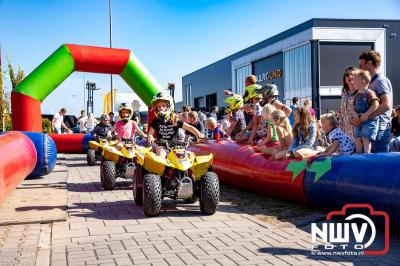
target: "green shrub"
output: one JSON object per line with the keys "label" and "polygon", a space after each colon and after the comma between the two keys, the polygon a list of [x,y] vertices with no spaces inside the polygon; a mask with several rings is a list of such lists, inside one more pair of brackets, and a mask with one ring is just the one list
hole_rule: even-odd
{"label": "green shrub", "polygon": [[52,125],[51,121],[47,118],[42,118],[42,132],[44,133],[48,133],[46,134],[52,133]]}

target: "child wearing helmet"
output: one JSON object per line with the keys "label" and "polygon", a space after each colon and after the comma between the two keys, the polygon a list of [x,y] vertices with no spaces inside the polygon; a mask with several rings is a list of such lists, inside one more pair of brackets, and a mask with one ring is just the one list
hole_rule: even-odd
{"label": "child wearing helmet", "polygon": [[230,126],[227,131],[227,136],[234,140],[237,134],[246,128],[246,123],[243,111],[241,108],[243,105],[243,100],[242,96],[235,94],[233,96],[226,98],[224,102],[228,104],[228,108],[225,110],[229,113],[231,113],[231,122]]}
{"label": "child wearing helmet", "polygon": [[[252,105],[251,98],[247,97],[255,90],[260,90],[261,86],[257,84],[257,77],[254,75],[250,75],[245,78],[244,82],[245,88],[245,92],[243,96],[243,105],[242,109],[244,113],[246,124],[249,124],[253,117],[253,110]],[[234,95],[234,93],[228,90],[224,90],[224,94],[230,96]]]}
{"label": "child wearing helmet", "polygon": [[265,84],[260,90],[260,92],[263,96],[263,100],[261,104],[263,106],[268,103],[274,106],[277,110],[283,110],[287,118],[288,117],[292,111],[291,108],[279,101],[277,98],[279,95],[278,87],[274,84]]}
{"label": "child wearing helmet", "polygon": [[106,138],[108,135],[109,130],[110,132],[111,127],[109,123],[110,118],[109,117],[107,114],[102,114],[100,118],[100,123],[97,124],[91,132],[91,134],[96,141],[99,141],[101,137],[102,138]]}
{"label": "child wearing helmet", "polygon": [[254,87],[249,89],[247,97],[252,104],[252,112],[253,116],[251,120],[247,125],[245,129],[240,132],[236,137],[236,141],[246,141],[247,139],[248,144],[255,144],[258,140],[262,139],[265,134],[258,134],[263,131],[263,125],[264,123],[262,119],[262,107],[260,103],[262,99],[262,95],[258,93],[260,89]]}
{"label": "child wearing helmet", "polygon": [[135,136],[135,132],[138,132],[142,137],[146,138],[147,136],[139,127],[137,123],[135,121],[131,120],[131,118],[133,114],[133,109],[131,104],[127,103],[121,103],[118,109],[120,120],[116,122],[112,128],[111,127],[110,134],[116,131],[118,139],[120,143],[116,146],[118,150],[122,145],[121,141],[126,140],[131,140],[133,141]]}
{"label": "child wearing helmet", "polygon": [[[187,123],[179,119],[174,112],[174,103],[172,98],[169,94],[162,92],[158,92],[153,98],[151,102],[152,109],[156,114],[156,118],[152,122],[148,134],[148,142],[151,144],[156,143],[155,148],[156,152],[159,156],[166,157],[167,153],[167,146],[166,142],[173,144],[173,140],[176,139],[178,132],[182,128],[190,132],[199,138],[203,139],[205,136],[194,127]],[[155,132],[157,135],[157,141],[153,136]]]}

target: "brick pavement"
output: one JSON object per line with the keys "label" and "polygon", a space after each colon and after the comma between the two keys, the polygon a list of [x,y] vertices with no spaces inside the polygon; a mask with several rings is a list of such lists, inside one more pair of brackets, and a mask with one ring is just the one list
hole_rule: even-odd
{"label": "brick pavement", "polygon": [[313,256],[310,252],[310,244],[309,226],[298,228],[286,225],[272,225],[259,221],[253,216],[242,213],[227,202],[222,202],[219,212],[212,216],[203,216],[199,211],[198,204],[186,205],[181,202],[165,201],[160,216],[155,218],[145,218],[142,209],[134,204],[129,183],[120,180],[118,189],[111,191],[103,191],[99,179],[99,166],[90,167],[86,166],[84,155],[66,155],[69,172],[68,185],[67,221],[50,224],[32,224],[0,227],[0,265],[61,265],[276,265],[400,265],[400,249],[398,237],[392,237],[392,245],[390,254],[382,257]]}

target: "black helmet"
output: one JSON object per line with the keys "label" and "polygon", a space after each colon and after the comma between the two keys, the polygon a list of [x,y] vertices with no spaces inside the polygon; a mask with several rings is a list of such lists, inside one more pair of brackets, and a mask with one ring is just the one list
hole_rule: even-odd
{"label": "black helmet", "polygon": [[274,84],[266,84],[260,89],[259,93],[263,94],[263,97],[267,99],[274,96],[278,96],[279,94],[278,87]]}

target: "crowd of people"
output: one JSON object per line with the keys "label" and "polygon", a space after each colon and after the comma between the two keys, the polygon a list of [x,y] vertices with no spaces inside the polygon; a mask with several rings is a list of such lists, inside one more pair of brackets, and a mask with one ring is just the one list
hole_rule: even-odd
{"label": "crowd of people", "polygon": [[[305,99],[302,107],[298,97],[294,97],[290,106],[279,101],[279,89],[275,84],[258,85],[255,75],[246,76],[244,95],[235,94],[225,89],[227,107],[225,108],[223,117],[218,117],[220,109],[216,106],[212,107],[209,113],[193,111],[189,105],[183,105],[181,112],[174,112],[174,103],[171,95],[161,92],[155,95],[151,103],[151,109],[157,116],[146,129],[140,128],[137,118],[132,119],[133,113],[131,104],[120,104],[119,109],[119,122],[113,122],[114,114],[102,115],[98,124],[91,113],[88,117],[83,110],[78,120],[81,133],[90,133],[94,136],[108,136],[114,131],[120,140],[133,139],[138,134],[154,147],[158,155],[166,156],[169,142],[176,140],[183,142],[189,137],[219,140],[225,139],[255,145],[256,150],[276,159],[295,158],[307,158],[313,156],[349,155],[355,153],[362,153],[400,151],[400,105],[392,109],[392,89],[390,81],[379,72],[381,58],[378,52],[373,50],[362,53],[359,57],[359,69],[353,66],[346,68],[343,77],[343,88],[339,110],[321,115],[318,121],[316,111],[312,108],[310,99]],[[61,126],[67,129],[61,117],[67,111],[63,108],[53,118],[52,127],[55,132],[61,132]]]}
{"label": "crowd of people", "polygon": [[[322,114],[318,121],[316,111],[312,108],[310,99],[304,100],[303,106],[299,106],[299,97],[293,97],[291,106],[287,106],[278,99],[279,89],[274,83],[263,86],[258,85],[256,77],[252,75],[245,78],[245,91],[244,95],[235,94],[228,90],[223,91],[227,96],[225,102],[228,106],[225,110],[225,115],[221,120],[217,120],[218,107],[213,107],[207,119],[200,113],[192,112],[189,106],[184,106],[180,115],[183,120],[193,125],[200,119],[211,134],[207,134],[213,139],[228,139],[255,145],[257,150],[276,159],[291,158],[307,158],[312,156],[349,155],[355,153],[372,153],[394,151],[400,151],[400,106],[392,107],[393,96],[391,82],[379,71],[381,60],[380,54],[373,50],[362,53],[359,57],[359,69],[353,66],[348,67],[345,71],[343,77],[343,89],[339,111]],[[192,121],[187,120],[189,116],[196,118]]]}

